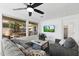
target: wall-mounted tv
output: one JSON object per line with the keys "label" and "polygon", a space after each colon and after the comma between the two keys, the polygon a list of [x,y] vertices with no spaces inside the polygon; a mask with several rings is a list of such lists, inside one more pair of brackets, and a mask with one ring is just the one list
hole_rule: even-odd
{"label": "wall-mounted tv", "polygon": [[46,32],[55,32],[55,25],[46,25],[43,27],[43,31]]}

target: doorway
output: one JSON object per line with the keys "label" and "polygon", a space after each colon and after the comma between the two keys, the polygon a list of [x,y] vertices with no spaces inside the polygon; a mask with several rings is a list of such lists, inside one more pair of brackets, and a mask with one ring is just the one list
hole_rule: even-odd
{"label": "doorway", "polygon": [[68,26],[66,25],[64,25],[64,39],[67,39],[68,37]]}

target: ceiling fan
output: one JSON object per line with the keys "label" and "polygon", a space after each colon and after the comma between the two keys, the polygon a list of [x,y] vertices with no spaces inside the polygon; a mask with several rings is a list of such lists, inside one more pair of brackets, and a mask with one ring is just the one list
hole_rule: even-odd
{"label": "ceiling fan", "polygon": [[15,10],[28,10],[26,11],[30,14],[28,15],[31,16],[33,11],[38,12],[36,13],[44,14],[44,12],[34,8],[37,7],[41,5],[42,4],[44,3],[33,3],[35,4],[29,3],[30,4],[24,3],[25,7],[26,6],[28,7],[22,8],[12,9]]}

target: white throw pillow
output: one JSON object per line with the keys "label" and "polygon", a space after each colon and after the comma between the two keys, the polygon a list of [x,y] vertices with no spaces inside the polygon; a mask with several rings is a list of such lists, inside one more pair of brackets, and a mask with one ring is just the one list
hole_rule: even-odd
{"label": "white throw pillow", "polygon": [[61,45],[63,45],[65,41],[63,38],[59,43]]}

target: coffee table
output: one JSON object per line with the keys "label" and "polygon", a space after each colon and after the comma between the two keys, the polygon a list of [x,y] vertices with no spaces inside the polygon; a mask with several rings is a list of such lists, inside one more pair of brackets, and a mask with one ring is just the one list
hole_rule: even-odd
{"label": "coffee table", "polygon": [[32,48],[38,50],[43,50],[47,52],[48,52],[49,48],[49,43],[46,39],[45,41],[41,40],[33,40],[31,41],[33,44]]}

